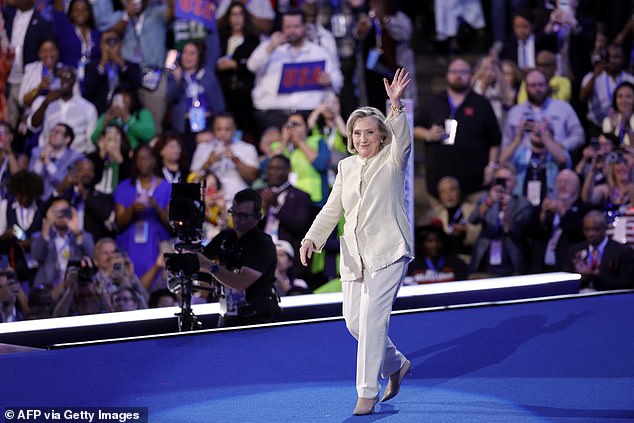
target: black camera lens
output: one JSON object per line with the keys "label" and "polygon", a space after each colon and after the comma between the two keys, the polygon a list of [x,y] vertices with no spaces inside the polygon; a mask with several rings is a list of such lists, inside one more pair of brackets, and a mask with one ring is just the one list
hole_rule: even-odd
{"label": "black camera lens", "polygon": [[92,281],[93,277],[96,273],[96,269],[92,267],[86,266],[81,266],[78,273],[78,278],[79,282],[88,282]]}

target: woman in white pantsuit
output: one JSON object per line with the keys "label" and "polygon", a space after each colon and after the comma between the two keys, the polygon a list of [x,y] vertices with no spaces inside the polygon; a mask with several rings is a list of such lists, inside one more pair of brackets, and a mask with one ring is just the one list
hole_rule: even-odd
{"label": "woman in white pantsuit", "polygon": [[340,240],[341,258],[340,269],[343,293],[343,310],[347,328],[358,341],[356,382],[358,401],[353,414],[360,415],[372,413],[379,398],[379,377],[389,378],[382,402],[397,395],[403,377],[410,370],[411,364],[394,346],[387,335],[392,305],[413,255],[411,232],[405,209],[404,194],[404,181],[408,159],[412,147],[410,131],[400,98],[411,79],[404,69],[398,69],[391,84],[384,78],[384,85],[392,106],[387,119],[379,110],[369,107],[359,108],[350,115],[347,123],[348,149],[353,155],[339,162],[337,175],[327,202],[316,218],[301,244],[300,259],[305,266],[313,252],[320,251],[343,214],[345,218],[344,232]]}

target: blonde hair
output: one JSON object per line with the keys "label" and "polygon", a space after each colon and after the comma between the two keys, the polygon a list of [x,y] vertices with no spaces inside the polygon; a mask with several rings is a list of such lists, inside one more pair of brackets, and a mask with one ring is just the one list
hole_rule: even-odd
{"label": "blonde hair", "polygon": [[391,143],[392,139],[392,132],[385,123],[385,116],[377,109],[373,107],[362,107],[355,110],[349,117],[346,124],[347,140],[347,150],[352,154],[358,154],[358,152],[354,146],[352,134],[356,123],[359,119],[370,117],[376,120],[381,136],[381,147]]}

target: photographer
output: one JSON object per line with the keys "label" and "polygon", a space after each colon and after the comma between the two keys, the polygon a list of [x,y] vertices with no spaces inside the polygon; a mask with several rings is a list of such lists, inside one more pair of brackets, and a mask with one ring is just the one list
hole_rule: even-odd
{"label": "photographer", "polygon": [[59,317],[94,314],[105,312],[110,312],[112,308],[110,297],[107,291],[99,287],[95,277],[95,269],[89,257],[83,257],[81,261],[73,261],[69,262],[63,283],[64,290],[61,297],[54,310],[53,317]]}
{"label": "photographer", "polygon": [[99,138],[107,126],[115,126],[121,129],[129,144],[131,150],[136,149],[139,145],[148,143],[156,134],[156,126],[151,113],[148,109],[143,107],[138,99],[135,91],[124,87],[119,87],[114,92],[114,94],[105,111],[99,115],[94,130],[91,134],[91,139],[94,144],[98,146]]}
{"label": "photographer", "polygon": [[524,128],[520,125],[521,121],[527,121],[529,114],[534,121],[547,123],[553,138],[557,143],[562,145],[571,154],[583,146],[585,139],[584,131],[575,111],[567,102],[550,97],[550,88],[543,72],[538,69],[529,70],[524,79],[527,93],[527,101],[518,104],[509,111],[503,132],[502,151],[506,150],[519,133],[523,133],[521,144],[530,145],[530,140],[528,134],[524,132]]}
{"label": "photographer", "polygon": [[524,259],[521,247],[521,241],[524,234],[524,229],[531,220],[531,206],[526,198],[512,194],[516,183],[516,175],[515,168],[508,163],[504,163],[495,171],[495,181],[487,194],[483,195],[469,218],[470,223],[483,225],[480,234],[474,245],[470,267],[472,273],[500,276],[505,276],[522,273],[524,269]]}
{"label": "photographer", "polygon": [[105,30],[101,36],[99,46],[101,54],[101,60],[93,60],[86,64],[85,73],[84,96],[95,105],[99,114],[105,113],[117,89],[124,88],[131,92],[136,92],[141,84],[141,71],[138,64],[124,59],[121,53],[121,40],[118,33],[112,30]]}
{"label": "photographer", "polygon": [[21,170],[11,177],[9,181],[7,198],[0,199],[0,252],[11,257],[11,263],[18,274],[20,279],[32,281],[35,276],[37,263],[30,258],[31,252],[31,241],[34,233],[41,230],[43,217],[42,203],[39,199],[43,193],[43,182],[40,176],[32,172]]}
{"label": "photographer", "polygon": [[115,239],[109,238],[103,238],[97,242],[95,247],[94,262],[96,270],[95,278],[100,288],[105,290],[108,294],[112,294],[116,291],[123,288],[128,288],[132,289],[139,300],[140,308],[146,308],[147,302],[149,297],[147,292],[134,272],[133,266],[127,254],[116,247]]}
{"label": "photographer", "polygon": [[15,271],[7,265],[7,256],[0,256],[0,273],[0,323],[7,322],[11,322],[23,320],[24,315],[28,314],[29,309],[27,299],[17,278]]}
{"label": "photographer", "polygon": [[592,138],[590,144],[583,149],[581,158],[575,167],[575,171],[580,177],[583,182],[587,175],[591,172],[594,166],[594,178],[596,184],[604,183],[606,179],[604,165],[604,159],[607,154],[615,150],[619,143],[618,138],[613,134],[603,133],[597,138]]}
{"label": "photographer", "polygon": [[331,153],[328,174],[328,183],[332,187],[337,170],[338,161],[348,156],[346,141],[346,130],[345,123],[341,115],[339,98],[333,93],[327,93],[320,105],[307,117],[307,125],[312,132],[312,136],[317,135],[325,141]]}
{"label": "photographer", "polygon": [[128,178],[131,166],[131,162],[130,145],[121,128],[114,125],[109,125],[104,129],[97,142],[98,151],[92,154],[98,158],[102,165],[96,173],[95,178],[96,183],[95,190],[105,194],[112,194],[120,182]]}
{"label": "photographer", "polygon": [[[536,120],[531,111],[529,108],[520,122],[518,131],[512,143],[502,151],[501,162],[508,162],[514,165],[517,171],[517,181],[514,192],[517,195],[524,195],[534,207],[538,207],[549,192],[554,191],[559,170],[563,168],[569,168],[573,165],[570,156],[566,149],[554,139],[552,128],[546,119]],[[521,142],[526,134],[531,142],[528,146]]]}
{"label": "photographer", "polygon": [[62,196],[68,199],[72,207],[77,210],[79,218],[79,228],[89,232],[97,240],[113,234],[116,229],[115,223],[114,200],[111,194],[105,194],[94,189],[95,175],[95,164],[91,158],[82,157],[73,164],[58,189]]}
{"label": "photographer", "polygon": [[261,217],[261,199],[258,193],[250,188],[239,192],[234,196],[233,205],[230,211],[233,217],[234,228],[223,231],[214,238],[205,248],[202,254],[198,253],[201,269],[211,272],[215,279],[226,288],[226,313],[220,318],[218,326],[223,327],[272,322],[280,311],[274,286],[276,263],[276,249],[270,237],[258,229],[257,225]]}
{"label": "photographer", "polygon": [[94,244],[91,233],[83,232],[79,227],[77,211],[71,207],[67,199],[60,197],[54,197],[50,202],[45,214],[41,232],[37,232],[33,236],[31,246],[31,253],[38,262],[38,271],[35,277],[35,284],[47,284],[53,287],[53,297],[57,299],[62,288],[61,282],[64,278],[64,274],[70,260],[78,260],[83,256],[93,256]]}
{"label": "photographer", "polygon": [[619,214],[630,204],[634,198],[634,184],[631,177],[631,166],[626,157],[629,153],[624,150],[616,150],[604,155],[606,182],[600,184],[596,184],[596,176],[599,161],[596,155],[592,160],[591,169],[584,181],[582,192],[582,200],[594,206],[599,206],[603,211]]}
{"label": "photographer", "polygon": [[580,98],[581,102],[587,102],[587,119],[594,128],[596,133],[601,129],[604,118],[608,116],[612,102],[613,95],[616,88],[619,83],[625,81],[634,82],[634,76],[625,71],[625,57],[622,46],[612,44],[607,47],[608,58],[607,62],[602,60],[597,62],[594,66],[594,70],[585,75],[582,81],[581,86]]}

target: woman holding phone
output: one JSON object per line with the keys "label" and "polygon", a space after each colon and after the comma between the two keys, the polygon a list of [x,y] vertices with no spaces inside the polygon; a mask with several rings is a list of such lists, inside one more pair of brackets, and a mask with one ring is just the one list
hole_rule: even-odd
{"label": "woman holding phone", "polygon": [[115,206],[115,219],[120,231],[116,238],[117,246],[128,253],[133,264],[136,275],[140,278],[147,272],[156,258],[159,251],[159,242],[170,239],[167,207],[171,194],[171,185],[162,178],[154,175],[155,161],[152,148],[147,145],[141,145],[133,152],[131,173],[130,178],[121,182],[114,192]]}
{"label": "woman holding phone", "polygon": [[196,146],[195,135],[211,125],[215,115],[225,110],[225,102],[214,68],[217,55],[217,48],[213,48],[209,34],[205,45],[198,42],[189,41],[184,44],[176,65],[168,74],[167,100],[171,103],[171,129],[180,132],[183,142],[185,160],[191,160]]}
{"label": "woman holding phone", "polygon": [[109,106],[107,110],[98,118],[96,126],[91,138],[94,144],[98,144],[99,138],[106,127],[114,125],[120,128],[125,136],[129,143],[130,149],[134,150],[140,145],[149,142],[156,134],[156,128],[154,120],[150,111],[142,106],[135,93],[121,87],[115,91]]}

